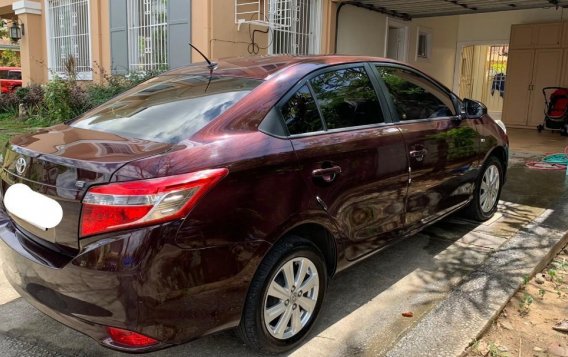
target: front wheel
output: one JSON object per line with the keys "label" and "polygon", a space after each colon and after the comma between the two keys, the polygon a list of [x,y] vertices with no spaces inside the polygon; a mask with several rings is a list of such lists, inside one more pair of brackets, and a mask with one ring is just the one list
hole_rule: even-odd
{"label": "front wheel", "polygon": [[497,210],[503,182],[503,167],[501,162],[494,156],[490,156],[482,168],[481,174],[477,181],[473,199],[464,211],[464,212],[467,217],[481,222],[489,220],[493,216]]}
{"label": "front wheel", "polygon": [[241,321],[237,331],[243,341],[251,347],[262,352],[271,353],[282,353],[295,347],[306,336],[314,322],[321,307],[327,284],[327,275],[325,263],[319,250],[308,241],[298,237],[291,237],[274,247],[260,265],[248,293]]}

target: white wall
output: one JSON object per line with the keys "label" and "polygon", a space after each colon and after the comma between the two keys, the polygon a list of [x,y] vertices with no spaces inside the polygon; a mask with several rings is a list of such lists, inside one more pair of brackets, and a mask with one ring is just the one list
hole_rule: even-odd
{"label": "white wall", "polygon": [[341,8],[337,26],[338,30],[337,35],[337,42],[336,53],[341,54],[374,56],[383,57],[385,53],[385,40],[386,16],[380,13],[350,5],[346,5]]}
{"label": "white wall", "polygon": [[503,12],[463,15],[459,15],[458,42],[473,42],[507,40],[508,41],[510,37],[510,31],[511,25],[516,24],[546,22],[556,22],[568,19],[568,10],[558,9],[552,7],[545,9],[517,10]]}
{"label": "white wall", "polygon": [[[454,77],[454,69],[456,58],[457,31],[459,22],[458,17],[437,17],[420,19],[416,19],[410,22],[409,51],[408,63],[423,71],[439,81],[448,87],[452,88]],[[422,28],[429,31],[432,35],[432,53],[429,59],[416,59],[418,32]]]}
{"label": "white wall", "polygon": [[[449,17],[445,18],[439,18],[419,19],[402,23],[408,27],[407,63],[411,64],[450,87],[453,82],[453,71],[455,60],[455,52],[457,39],[458,17]],[[387,21],[387,15],[350,5],[345,5],[341,9],[338,21],[337,54],[364,55],[385,57],[385,48]],[[432,34],[432,57],[427,60],[417,60],[416,56],[418,32],[420,28],[428,29]]]}
{"label": "white wall", "polygon": [[[516,10],[502,12],[415,19],[405,23],[408,27],[408,45],[406,62],[416,67],[435,78],[450,88],[454,88],[454,75],[456,60],[461,54],[457,53],[458,44],[465,43],[482,43],[509,42],[510,30],[512,24],[547,22],[568,20],[568,10],[558,9],[551,7],[546,9]],[[336,52],[340,54],[365,55],[384,57],[385,53],[385,38],[387,23],[387,16],[377,12],[349,5],[342,7],[339,15]],[[432,34],[432,51],[430,59],[424,60],[416,58],[418,32],[420,28],[428,29]]]}

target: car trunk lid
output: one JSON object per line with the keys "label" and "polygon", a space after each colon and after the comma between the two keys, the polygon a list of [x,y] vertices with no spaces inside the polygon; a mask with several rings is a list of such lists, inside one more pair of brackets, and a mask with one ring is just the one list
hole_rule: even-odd
{"label": "car trunk lid", "polygon": [[[36,133],[13,138],[5,153],[0,175],[1,181],[0,194],[3,203],[4,194],[9,187],[17,183],[25,184],[34,191],[55,200],[63,209],[63,218],[55,228],[47,229],[35,226],[28,221],[9,212],[8,213],[20,230],[31,238],[38,240],[42,243],[48,242],[58,248],[72,252],[79,248],[79,223],[81,211],[81,200],[89,186],[110,181],[113,173],[128,162],[155,155],[169,151],[174,145],[124,137],[113,134],[71,127],[66,125],[59,125]],[[24,203],[34,205],[33,201]]]}

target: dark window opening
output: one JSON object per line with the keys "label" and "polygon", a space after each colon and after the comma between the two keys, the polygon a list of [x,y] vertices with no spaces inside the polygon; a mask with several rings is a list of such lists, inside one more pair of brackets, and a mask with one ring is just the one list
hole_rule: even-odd
{"label": "dark window opening", "polygon": [[431,56],[429,55],[430,49],[430,34],[420,32],[418,36],[418,42],[417,57],[420,58],[427,59]]}

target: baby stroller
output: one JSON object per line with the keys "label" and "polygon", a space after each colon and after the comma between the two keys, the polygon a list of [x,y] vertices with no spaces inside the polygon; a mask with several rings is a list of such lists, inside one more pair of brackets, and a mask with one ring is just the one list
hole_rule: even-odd
{"label": "baby stroller", "polygon": [[568,136],[568,88],[556,87],[547,87],[542,89],[545,99],[545,114],[544,125],[539,125],[537,128],[540,133],[543,129],[554,130],[560,130],[562,136]]}

